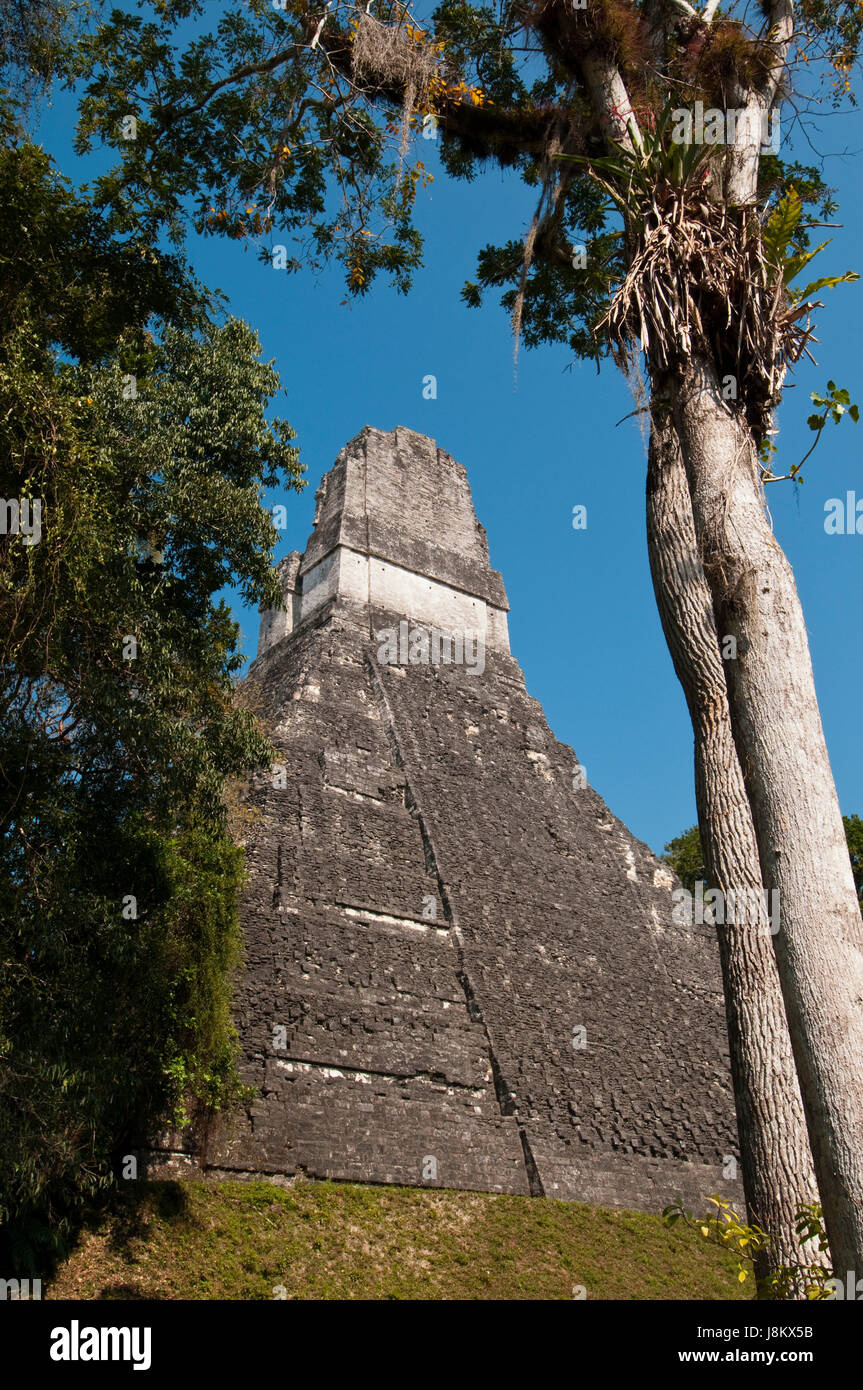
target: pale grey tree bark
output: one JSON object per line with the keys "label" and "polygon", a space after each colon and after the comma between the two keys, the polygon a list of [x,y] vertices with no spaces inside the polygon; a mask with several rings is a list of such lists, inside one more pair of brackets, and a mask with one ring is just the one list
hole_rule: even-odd
{"label": "pale grey tree bark", "polygon": [[[646,499],[648,553],[658,609],[674,667],[685,694],[694,732],[696,798],[707,880],[728,902],[730,893],[760,896],[762,880],[751,813],[731,730],[725,675],[710,593],[699,558],[687,481],[677,436],[666,410],[654,407],[648,459]],[[817,1188],[767,914],[763,909],[756,919],[717,926],[740,1145],[741,1170],[749,1218],[771,1234],[771,1247],[755,1267],[760,1279],[780,1266],[796,1264],[802,1256],[794,1229],[797,1206],[817,1199]],[[807,1259],[817,1259],[817,1251],[805,1251]]]}
{"label": "pale grey tree bark", "polygon": [[[715,363],[695,353],[672,380],[674,422],[685,463],[699,553],[712,597],[716,630],[737,639],[737,659],[726,673],[731,724],[758,847],[763,885],[780,896],[780,928],[774,944],[791,1040],[835,1273],[863,1275],[863,932],[839,808],[820,721],[804,619],[791,570],[768,521],[755,442],[743,418],[722,398]],[[762,118],[780,96],[794,30],[794,0],[769,0],[771,63],[758,88],[737,87],[730,102],[743,110],[726,163],[724,198],[742,211],[756,204]],[[613,120],[608,93],[620,74],[592,86],[593,101],[617,140],[631,149],[639,140],[626,104]]]}
{"label": "pale grey tree bark", "polygon": [[758,843],[763,884],[779,893],[780,925],[773,941],[835,1273],[863,1275],[863,930],[841,816],[818,709],[805,623],[791,568],[772,530],[766,508],[758,455],[746,423],[723,398],[716,370],[711,361],[696,356],[671,383],[675,422],[687,475],[699,553],[711,594],[717,632],[735,637],[738,657],[726,666],[731,722]]}
{"label": "pale grey tree bark", "polygon": [[[716,631],[737,638],[737,659],[727,674],[730,721],[758,848],[762,883],[780,895],[780,928],[774,942],[787,1019],[835,1272],[863,1274],[863,933],[839,809],[820,722],[804,621],[790,567],[773,535],[766,512],[757,450],[743,414],[722,399],[714,363],[696,351],[671,379],[674,420],[687,475],[698,549],[711,595]],[[714,191],[745,218],[756,207],[762,120],[781,99],[794,32],[794,0],[766,0],[769,60],[755,79],[744,75],[730,87],[727,104],[742,111]],[[581,75],[602,129],[632,153],[644,144],[618,65],[599,49],[580,54]],[[711,0],[700,12],[686,0],[675,2],[706,31],[719,9]],[[662,6],[655,9],[654,44],[660,57],[668,31]],[[741,976],[740,991],[749,995],[759,984]],[[707,825],[708,852],[719,854]]]}

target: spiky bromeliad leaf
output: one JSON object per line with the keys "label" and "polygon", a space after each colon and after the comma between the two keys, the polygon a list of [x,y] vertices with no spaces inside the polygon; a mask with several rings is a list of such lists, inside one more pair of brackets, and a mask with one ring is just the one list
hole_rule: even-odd
{"label": "spiky bromeliad leaf", "polygon": [[766,221],[762,235],[762,242],[767,259],[778,268],[784,263],[788,247],[798,227],[802,214],[802,200],[793,186],[777,204]]}
{"label": "spiky bromeliad leaf", "polygon": [[860,279],[860,275],[853,271],[847,271],[841,275],[822,277],[810,283],[802,289],[791,291],[792,298],[796,301],[802,301],[807,299],[813,294],[824,288],[834,288],[841,283],[851,283]]}

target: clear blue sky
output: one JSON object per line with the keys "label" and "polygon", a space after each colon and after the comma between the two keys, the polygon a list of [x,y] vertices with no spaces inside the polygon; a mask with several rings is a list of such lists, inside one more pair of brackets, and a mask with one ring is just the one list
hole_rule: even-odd
{"label": "clear blue sky", "polygon": [[[509,320],[494,299],[480,310],[467,310],[458,297],[482,246],[525,234],[537,194],[491,167],[472,184],[451,182],[439,169],[434,142],[423,141],[421,157],[437,179],[419,198],[419,225],[426,238],[425,265],[406,299],[379,284],[364,301],[346,305],[341,273],[287,275],[264,265],[242,243],[191,238],[193,268],[204,282],[227,292],[230,311],[256,327],[267,358],[275,359],[285,393],[273,405],[294,427],[309,481],[303,496],[267,497],[287,503],[290,522],[277,555],[303,548],[312,523],[314,489],[344,443],[367,424],[386,430],[400,424],[431,436],[467,467],[477,515],[488,531],[492,564],[502,572],[509,598],[511,646],[557,737],[572,745],[592,784],[621,819],[655,850],[695,821],[691,728],[656,614],[644,538],[644,450],[637,419],[614,425],[635,407],[626,384],[615,368],[573,363],[567,349],[522,350],[515,381]],[[794,568],[805,611],[826,735],[843,811],[863,813],[863,742],[860,737],[861,644],[859,630],[863,536],[826,536],[824,502],[851,489],[863,500],[863,427],[846,420],[828,433],[806,468],[803,487],[778,482],[767,489],[775,530]],[[828,293],[818,321],[817,367],[799,367],[780,413],[779,472],[800,459],[811,444],[809,394],[833,378],[863,404],[863,281]],[[806,139],[783,140],[782,156],[823,163],[825,179],[837,188],[843,228],[817,263],[817,273],[838,273],[863,263],[863,127],[858,113],[810,120]],[[37,134],[67,176],[80,183],[103,161],[77,159],[71,148],[74,101],[62,92],[42,114]],[[255,654],[258,615],[235,606],[247,655]],[[572,530],[572,508],[578,502],[588,506],[588,530]],[[437,400],[422,399],[422,378],[431,372],[438,380]]]}

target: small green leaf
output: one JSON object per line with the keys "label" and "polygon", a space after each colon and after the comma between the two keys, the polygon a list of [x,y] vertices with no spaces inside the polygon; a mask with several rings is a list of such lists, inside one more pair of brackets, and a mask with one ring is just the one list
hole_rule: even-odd
{"label": "small green leaf", "polygon": [[787,248],[800,220],[802,212],[802,200],[793,186],[778,203],[768,219],[763,232],[764,247],[769,259],[778,266],[784,259]]}
{"label": "small green leaf", "polygon": [[814,257],[828,245],[832,239],[828,239],[811,250],[798,252],[788,257],[784,264],[783,273],[783,281],[787,286],[805,267]]}

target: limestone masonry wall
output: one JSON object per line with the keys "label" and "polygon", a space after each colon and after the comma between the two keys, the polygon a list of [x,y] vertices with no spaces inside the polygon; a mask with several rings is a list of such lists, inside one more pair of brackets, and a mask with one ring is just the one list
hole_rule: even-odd
{"label": "limestone masonry wall", "polygon": [[[506,597],[474,515],[465,471],[431,441],[399,428],[390,434],[368,429],[345,448],[319,491],[315,530],[303,557],[284,565],[286,584],[300,594],[281,629],[264,614],[261,653],[247,677],[267,715],[280,763],[250,789],[246,851],[250,878],[242,906],[247,958],[236,999],[245,1075],[259,1096],[235,1127],[207,1134],[195,1161],[215,1173],[315,1176],[544,1195],[657,1210],[680,1194],[694,1203],[717,1191],[740,1199],[739,1186],[721,1175],[737,1145],[716,945],[712,929],[671,923],[671,874],[573,774],[577,756],[551,733],[498,627],[486,646],[484,668],[382,661],[377,633],[401,620],[434,622],[425,582],[474,600],[505,620]],[[411,579],[395,589],[340,580],[346,554],[400,568]],[[330,557],[335,576],[318,603],[305,608],[307,578]],[[437,596],[431,608],[455,624],[467,610]]]}

